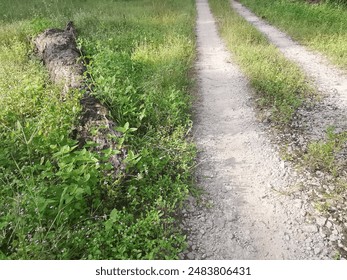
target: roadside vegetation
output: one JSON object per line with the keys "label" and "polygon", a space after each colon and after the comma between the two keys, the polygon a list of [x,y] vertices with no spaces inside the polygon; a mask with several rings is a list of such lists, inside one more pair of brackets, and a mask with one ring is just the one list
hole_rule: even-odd
{"label": "roadside vegetation", "polygon": [[233,56],[250,79],[251,84],[258,94],[258,104],[262,107],[264,107],[271,111],[271,120],[276,124],[282,125],[289,123],[296,110],[302,103],[305,98],[312,95],[313,91],[305,80],[305,76],[295,64],[289,61],[272,45],[268,41],[262,34],[240,16],[232,9],[228,0],[209,0],[212,11],[217,20],[220,32]]}
{"label": "roadside vegetation", "polygon": [[311,142],[308,146],[307,152],[304,157],[305,162],[313,172],[314,171],[318,170],[327,172],[331,174],[335,177],[339,175],[344,167],[345,161],[343,155],[340,154],[345,146],[347,141],[347,132],[339,133],[335,133],[333,127],[329,127],[326,133],[326,139],[317,141]]}
{"label": "roadside vegetation", "polygon": [[313,49],[324,53],[334,63],[341,66],[342,68],[347,69],[347,2],[343,0],[320,1],[319,5],[310,1],[271,0],[240,0],[241,3],[248,7],[259,16],[286,32],[296,40],[305,45]]}
{"label": "roadside vegetation", "polygon": [[[175,214],[185,198],[192,184],[191,174],[195,156],[195,148],[187,136],[191,128],[189,88],[191,84],[189,74],[195,54],[194,30],[195,16],[194,1],[178,0],[173,1],[137,0],[129,1],[95,0],[35,0],[31,1],[5,0],[0,2],[0,99],[2,106],[0,114],[0,241],[0,259],[175,259],[185,246],[185,237],[176,225]],[[88,64],[88,81],[95,95],[109,107],[112,116],[123,136],[119,141],[119,148],[126,148],[125,168],[114,178],[104,176],[110,166],[100,163],[103,159],[98,155],[88,151],[87,146],[79,148],[77,142],[71,136],[80,111],[79,99],[83,93],[74,91],[62,100],[60,87],[51,84],[45,67],[34,57],[31,39],[46,28],[63,28],[69,20],[73,20],[78,30],[78,43]]]}

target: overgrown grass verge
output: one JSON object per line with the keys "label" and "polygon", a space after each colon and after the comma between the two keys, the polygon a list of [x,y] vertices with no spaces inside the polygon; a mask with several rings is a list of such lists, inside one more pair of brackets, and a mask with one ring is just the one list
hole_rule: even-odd
{"label": "overgrown grass verge", "polygon": [[302,103],[305,98],[312,94],[312,90],[305,81],[305,76],[294,63],[287,60],[273,45],[269,44],[266,38],[232,9],[228,0],[209,0],[212,11],[217,20],[220,32],[230,50],[241,67],[250,79],[252,85],[256,90],[259,96],[258,103],[262,106],[269,108],[272,112],[272,121],[278,124],[284,124],[288,123],[296,110]]}
{"label": "overgrown grass verge", "polygon": [[259,16],[282,29],[289,34],[296,40],[310,47],[327,55],[335,64],[339,65],[347,70],[347,5],[338,5],[324,1],[319,4],[314,4],[303,1],[277,0],[239,0]]}
{"label": "overgrown grass verge", "polygon": [[[35,0],[31,1],[1,1],[0,54],[0,99],[2,106],[0,114],[0,228],[0,258],[7,259],[175,259],[185,246],[184,237],[176,225],[174,215],[189,191],[192,182],[191,175],[196,148],[186,138],[191,126],[189,86],[190,82],[188,75],[195,54],[194,33],[195,14],[194,1],[179,0],[175,1],[136,0],[132,1],[92,0]],[[112,116],[123,135],[118,145],[127,149],[126,168],[116,180],[104,176],[109,166],[101,163],[103,159],[87,150],[87,146],[79,150],[75,140],[70,137],[80,109],[79,100],[82,93],[74,91],[62,103],[61,88],[51,84],[44,66],[32,56],[30,38],[49,27],[63,27],[69,19],[74,21],[79,33],[78,42],[89,62],[88,71],[95,95],[109,106]]]}

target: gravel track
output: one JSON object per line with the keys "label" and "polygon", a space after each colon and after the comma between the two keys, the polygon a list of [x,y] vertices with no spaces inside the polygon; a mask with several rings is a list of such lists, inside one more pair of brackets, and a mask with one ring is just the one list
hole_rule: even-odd
{"label": "gravel track", "polygon": [[347,80],[344,72],[331,64],[324,56],[316,52],[311,51],[294,41],[286,34],[262,20],[241,4],[235,1],[231,1],[232,7],[243,17],[267,37],[269,41],[273,44],[289,59],[298,63],[301,67],[315,83],[318,89],[324,92],[330,93],[334,93],[345,106],[347,103]]}
{"label": "gravel track", "polygon": [[337,132],[347,131],[347,120],[345,116],[347,115],[347,77],[345,72],[331,64],[325,57],[317,52],[312,51],[294,41],[286,34],[262,20],[241,4],[232,0],[231,3],[232,7],[243,17],[267,37],[269,41],[277,47],[283,54],[287,58],[297,63],[305,73],[320,94],[324,97],[322,101],[308,108],[303,107],[298,112],[299,123],[295,124],[296,128],[304,129],[305,137],[308,141],[320,139],[324,137],[326,129],[330,126],[334,126]]}
{"label": "gravel track", "polygon": [[[306,74],[310,83],[316,88],[321,100],[307,100],[296,113],[289,128],[275,136],[275,141],[280,145],[287,144],[288,152],[294,151],[300,155],[306,153],[308,144],[318,140],[325,140],[327,129],[333,127],[336,133],[347,132],[347,72],[340,69],[333,65],[320,53],[310,50],[294,41],[287,35],[259,18],[239,3],[231,0],[231,4],[234,9],[268,38],[283,54],[287,58],[297,63]],[[347,258],[347,190],[342,191],[341,187],[347,180],[347,145],[345,144],[337,156],[337,160],[339,168],[339,177],[335,178],[328,173],[319,171],[306,170],[301,192],[311,199],[311,204],[317,203],[328,206],[327,210],[323,213],[324,217],[318,218],[321,230],[327,236],[323,239],[335,247],[343,258]],[[298,158],[299,162],[303,159]]]}
{"label": "gravel track", "polygon": [[246,79],[236,65],[219,37],[214,19],[210,12],[207,0],[197,0],[198,19],[197,24],[198,60],[196,64],[196,70],[198,78],[198,99],[195,105],[195,119],[194,136],[199,149],[198,166],[196,174],[197,181],[204,193],[199,201],[192,197],[188,201],[183,214],[182,227],[187,230],[189,249],[180,256],[184,259],[324,259],[333,257],[334,251],[325,238],[324,233],[319,225],[326,222],[314,217],[314,212],[308,201],[308,197],[297,191],[304,179],[291,166],[280,159],[276,147],[271,144],[268,135],[268,128],[257,122],[253,104],[253,93]]}

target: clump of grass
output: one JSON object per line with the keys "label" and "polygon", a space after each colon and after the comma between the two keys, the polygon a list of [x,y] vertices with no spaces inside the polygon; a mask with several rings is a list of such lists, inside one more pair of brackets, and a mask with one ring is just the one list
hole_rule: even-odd
{"label": "clump of grass", "polygon": [[322,1],[321,3],[313,5],[304,1],[274,0],[239,0],[257,14],[288,33],[295,39],[304,44],[327,55],[335,64],[347,69],[347,8],[346,3],[339,5],[332,3],[334,1]]}
{"label": "clump of grass", "polygon": [[284,58],[274,46],[270,45],[265,37],[235,12],[231,9],[229,0],[209,0],[212,10],[218,21],[218,25],[222,36],[226,42],[227,46],[233,53],[235,58],[249,78],[253,87],[255,88],[259,96],[259,105],[272,109],[272,120],[278,124],[284,124],[288,123],[296,110],[302,103],[305,98],[313,92],[305,81],[305,76],[296,65]]}
{"label": "clump of grass", "polygon": [[335,133],[333,127],[327,128],[326,140],[321,140],[313,142],[308,145],[307,153],[304,157],[306,164],[313,170],[320,170],[328,172],[335,176],[337,176],[341,167],[338,163],[337,158],[338,153],[342,150],[347,141],[347,133]]}
{"label": "clump of grass", "polygon": [[[160,4],[153,0],[116,1],[106,0],[95,1],[89,0],[34,0],[16,5],[16,1],[1,1],[0,54],[0,100],[3,108],[0,113],[0,225],[0,258],[15,259],[175,259],[185,246],[184,237],[176,225],[174,215],[189,191],[192,181],[191,173],[195,155],[194,145],[190,143],[187,134],[191,127],[189,87],[191,83],[188,76],[194,57],[194,29],[195,15],[194,2],[182,0],[176,1],[163,0]],[[84,92],[73,92],[62,101],[60,88],[51,84],[44,66],[32,56],[31,37],[49,27],[63,27],[68,20],[73,20],[78,28],[80,45],[89,63],[87,73],[95,95],[108,105],[118,130],[124,133],[118,145],[127,149],[126,168],[116,179],[103,176],[109,168],[101,156],[88,151],[88,145],[79,149],[76,141],[70,137],[80,110],[79,99]]]}

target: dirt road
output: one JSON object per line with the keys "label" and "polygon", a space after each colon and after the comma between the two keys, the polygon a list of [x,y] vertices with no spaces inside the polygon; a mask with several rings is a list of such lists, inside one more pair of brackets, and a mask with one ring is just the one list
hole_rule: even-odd
{"label": "dirt road", "polygon": [[325,98],[313,108],[310,108],[308,113],[306,110],[301,109],[298,114],[301,121],[300,126],[304,128],[307,140],[315,140],[324,138],[325,133],[328,127],[335,126],[336,132],[347,131],[347,121],[345,116],[347,115],[347,76],[345,72],[332,65],[324,56],[305,47],[294,41],[287,35],[258,17],[241,4],[231,0],[232,7],[243,17],[267,37],[269,41],[277,47],[283,54],[287,58],[297,63],[306,74],[317,90]]}
{"label": "dirt road", "polygon": [[194,198],[190,198],[187,208],[183,213],[184,217],[183,225],[189,232],[188,239],[189,249],[180,257],[188,259],[318,259],[331,258],[334,252],[324,240],[316,220],[309,214],[313,211],[301,197],[297,197],[293,194],[303,179],[286,163],[281,160],[276,149],[268,140],[267,129],[257,122],[253,108],[252,92],[247,80],[240,71],[227,51],[217,32],[216,25],[206,0],[197,0],[198,17],[197,22],[198,60],[196,66],[199,88],[197,101],[195,107],[195,139],[200,150],[197,177],[198,184],[206,192],[204,201],[201,206]]}

